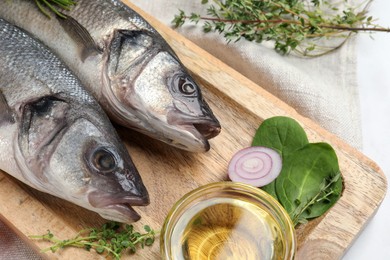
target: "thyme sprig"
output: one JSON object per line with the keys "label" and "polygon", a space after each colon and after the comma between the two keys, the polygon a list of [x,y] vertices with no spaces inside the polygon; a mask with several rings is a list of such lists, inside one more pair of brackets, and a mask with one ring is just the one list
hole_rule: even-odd
{"label": "thyme sprig", "polygon": [[65,18],[65,17],[61,12],[60,10],[69,10],[72,6],[76,5],[76,1],[72,0],[34,0],[39,9],[49,18],[51,17],[50,15],[50,11],[55,13],[56,15],[60,17]]}
{"label": "thyme sprig", "polygon": [[310,211],[311,206],[312,206],[317,203],[321,202],[325,202],[329,201],[329,197],[335,192],[332,188],[332,184],[336,183],[341,177],[341,173],[336,173],[332,178],[328,179],[324,179],[319,188],[320,188],[318,193],[310,199],[304,204],[300,204],[290,215],[294,226],[295,226],[300,223],[303,224],[307,222],[307,220],[304,214],[306,211]]}
{"label": "thyme sprig", "polygon": [[[293,51],[305,56],[318,56],[334,50],[341,46],[351,34],[363,31],[370,32],[390,32],[390,29],[373,24],[373,18],[367,15],[367,9],[372,0],[366,1],[357,6],[351,6],[340,9],[336,1],[310,0],[229,0],[213,0],[214,5],[207,0],[201,0],[202,4],[207,5],[207,16],[196,13],[187,14],[181,9],[172,22],[175,27],[181,27],[187,20],[196,24],[202,20],[204,33],[215,31],[224,35],[226,41],[237,41],[242,38],[260,43],[264,41],[272,41],[277,52],[283,54],[288,54]],[[340,39],[327,46],[323,40],[329,42],[330,39]],[[347,4],[348,0],[340,1]]]}
{"label": "thyme sprig", "polygon": [[68,247],[74,247],[83,248],[89,251],[93,249],[99,254],[105,254],[106,258],[110,256],[119,260],[123,252],[127,250],[131,253],[135,253],[138,247],[144,248],[144,246],[150,246],[154,243],[157,232],[148,226],[144,226],[145,233],[142,233],[135,231],[133,226],[126,224],[122,225],[116,222],[108,222],[100,228],[90,228],[84,229],[77,233],[74,238],[62,240],[55,237],[49,229],[45,235],[40,235],[28,236],[32,239],[44,240],[53,243],[53,245],[41,251],[44,252],[52,251],[53,253],[60,249]]}

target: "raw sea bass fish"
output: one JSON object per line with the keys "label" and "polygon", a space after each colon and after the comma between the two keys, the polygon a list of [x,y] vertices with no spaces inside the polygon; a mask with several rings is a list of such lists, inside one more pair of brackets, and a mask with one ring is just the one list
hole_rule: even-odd
{"label": "raw sea bass fish", "polygon": [[98,213],[105,218],[123,222],[137,221],[140,217],[130,206],[145,205],[149,204],[149,196],[135,167],[126,149],[119,139],[108,118],[95,99],[83,89],[78,80],[64,65],[61,61],[44,46],[16,27],[0,19],[0,168],[11,175],[32,187],[69,201]]}
{"label": "raw sea bass fish", "polygon": [[135,12],[118,0],[78,0],[76,6],[72,7],[71,11],[65,12],[67,19],[55,18],[49,19],[39,11],[33,0],[13,0],[11,1],[0,1],[0,16],[32,33],[54,51],[70,68],[80,79],[84,86],[88,88],[113,120],[122,125],[185,150],[196,152],[203,152],[210,149],[208,139],[216,136],[221,130],[220,124],[203,98],[200,89],[188,73],[176,55],[161,36],[143,19]]}

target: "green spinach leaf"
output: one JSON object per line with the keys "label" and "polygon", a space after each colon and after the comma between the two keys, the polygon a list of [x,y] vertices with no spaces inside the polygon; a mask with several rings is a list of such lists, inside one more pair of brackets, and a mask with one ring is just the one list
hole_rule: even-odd
{"label": "green spinach leaf", "polygon": [[263,146],[267,147],[272,148],[280,152],[282,155],[287,153],[292,152],[300,148],[309,143],[307,136],[303,128],[299,124],[298,122],[293,119],[288,117],[279,116],[277,117],[273,117],[265,120],[259,127],[252,142],[252,146]]}

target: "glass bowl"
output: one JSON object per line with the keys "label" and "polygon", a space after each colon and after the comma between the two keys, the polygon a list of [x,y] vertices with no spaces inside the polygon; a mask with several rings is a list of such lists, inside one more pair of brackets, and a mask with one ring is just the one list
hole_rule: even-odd
{"label": "glass bowl", "polygon": [[273,197],[260,189],[245,184],[234,182],[218,182],[199,187],[183,196],[173,207],[168,214],[163,225],[160,238],[160,249],[163,260],[179,260],[184,259],[199,260],[208,259],[212,260],[223,259],[244,259],[248,260],[271,259],[293,259],[296,249],[296,237],[293,225],[287,213]]}

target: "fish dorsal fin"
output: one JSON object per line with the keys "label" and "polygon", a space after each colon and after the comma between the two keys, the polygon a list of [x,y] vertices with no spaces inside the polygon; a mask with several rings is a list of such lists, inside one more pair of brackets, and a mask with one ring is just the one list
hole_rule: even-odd
{"label": "fish dorsal fin", "polygon": [[0,125],[5,124],[5,123],[10,124],[14,123],[14,117],[13,112],[9,106],[7,102],[5,97],[0,88]]}
{"label": "fish dorsal fin", "polygon": [[80,49],[80,57],[83,62],[89,57],[102,53],[102,51],[96,43],[86,28],[83,26],[71,16],[65,15],[65,19],[60,17],[58,19],[61,25],[70,37],[79,45]]}

